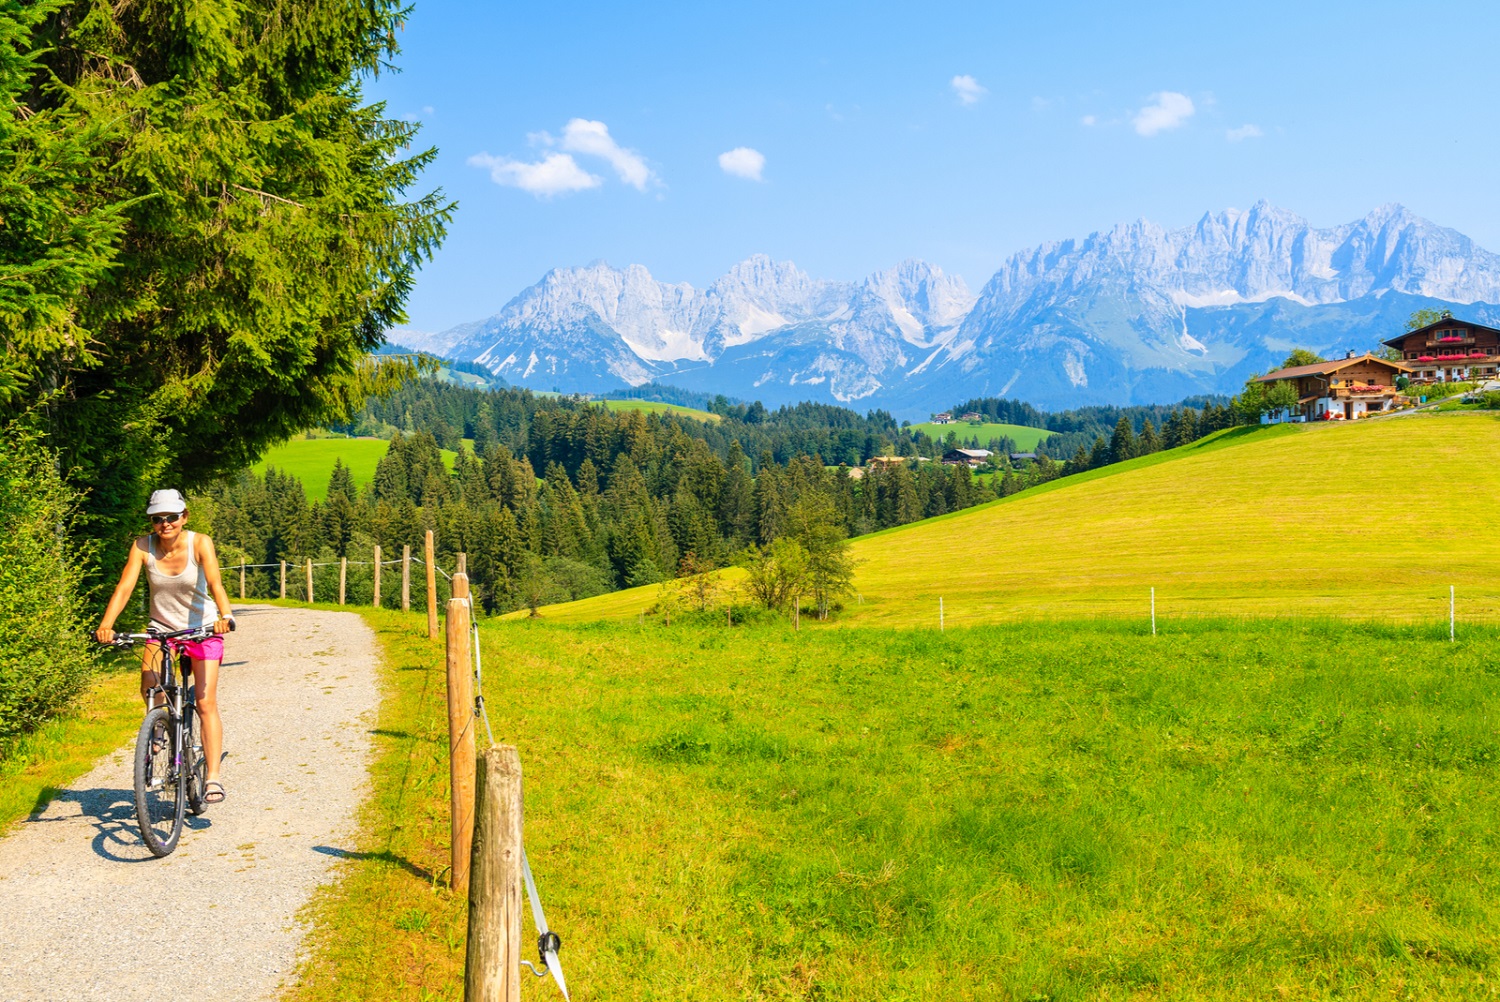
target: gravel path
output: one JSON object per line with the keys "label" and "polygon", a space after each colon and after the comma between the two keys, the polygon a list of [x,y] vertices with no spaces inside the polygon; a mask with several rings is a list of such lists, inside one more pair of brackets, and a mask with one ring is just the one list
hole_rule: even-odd
{"label": "gravel path", "polygon": [[367,780],[368,734],[378,702],[375,636],[356,614],[249,606],[237,610],[239,630],[229,638],[219,687],[225,733],[227,799],[198,818],[190,816],[175,854],[155,861],[141,841],[134,817],[131,771],[134,737],[0,842],[0,1000],[31,1000],[157,1000],[193,996],[217,1000],[270,1000],[293,973],[304,930],[295,915],[350,845],[351,821]]}

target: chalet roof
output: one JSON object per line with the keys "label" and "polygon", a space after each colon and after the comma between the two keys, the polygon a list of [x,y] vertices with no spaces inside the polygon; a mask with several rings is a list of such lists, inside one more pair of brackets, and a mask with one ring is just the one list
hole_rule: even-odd
{"label": "chalet roof", "polygon": [[1293,379],[1311,375],[1329,375],[1344,368],[1361,363],[1372,362],[1384,365],[1397,372],[1410,371],[1408,366],[1394,362],[1366,353],[1365,355],[1281,369],[1268,373],[1256,380],[1261,383]]}
{"label": "chalet roof", "polygon": [[971,459],[984,459],[992,456],[992,451],[980,449],[954,448],[946,453],[944,459],[950,456],[961,455]]}
{"label": "chalet roof", "polygon": [[1418,329],[1407,331],[1381,343],[1393,347],[1400,347],[1405,340],[1415,335],[1424,335],[1439,327],[1460,327],[1472,330],[1481,330],[1490,332],[1500,336],[1500,330],[1477,323],[1452,317],[1448,317],[1434,322]]}

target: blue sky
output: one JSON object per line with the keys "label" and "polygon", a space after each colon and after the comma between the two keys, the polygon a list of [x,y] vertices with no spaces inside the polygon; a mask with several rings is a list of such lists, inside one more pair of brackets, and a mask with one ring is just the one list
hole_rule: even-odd
{"label": "blue sky", "polygon": [[791,260],[816,277],[852,280],[911,256],[930,260],[978,290],[1008,255],[1044,240],[1074,237],[1142,216],[1172,227],[1264,198],[1323,227],[1351,220],[1394,201],[1499,251],[1500,71],[1486,53],[1500,34],[1500,3],[837,4],[491,4],[417,0],[396,65],[366,88],[396,116],[414,117],[441,154],[425,180],[461,203],[449,240],[423,272],[409,306],[412,326],[431,331],[491,315],[550,268],[596,261],[643,264],[659,279],[703,286],[753,252]]}

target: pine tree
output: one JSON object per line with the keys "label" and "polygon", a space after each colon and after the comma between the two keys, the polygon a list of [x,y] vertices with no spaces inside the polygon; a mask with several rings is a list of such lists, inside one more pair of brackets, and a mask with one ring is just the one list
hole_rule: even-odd
{"label": "pine tree", "polygon": [[[78,483],[108,485],[85,499],[95,530],[133,519],[152,483],[162,478],[191,489],[251,464],[264,447],[301,429],[346,416],[373,390],[386,390],[414,370],[410,359],[368,356],[398,322],[418,265],[440,242],[452,207],[439,194],[404,200],[435,151],[406,154],[417,129],[364,102],[360,78],[391,60],[405,8],[392,0],[334,3],[288,0],[283,3],[219,4],[209,14],[177,4],[91,4],[59,17],[60,3],[13,4],[0,18],[0,84],[10,95],[0,141],[0,270],[14,279],[0,295],[7,333],[1,384],[46,384],[57,391],[44,410],[30,410],[35,394],[0,393],[0,420],[25,414],[45,429]],[[45,63],[22,56],[42,32],[49,50]],[[13,183],[27,175],[40,179],[29,193]]]}
{"label": "pine tree", "polygon": [[1151,421],[1147,418],[1143,425],[1142,431],[1137,441],[1136,455],[1148,455],[1161,451],[1161,443],[1156,430]]}
{"label": "pine tree", "polygon": [[1122,415],[1117,422],[1110,445],[1110,462],[1117,463],[1130,459],[1137,455],[1137,441],[1129,419]]}

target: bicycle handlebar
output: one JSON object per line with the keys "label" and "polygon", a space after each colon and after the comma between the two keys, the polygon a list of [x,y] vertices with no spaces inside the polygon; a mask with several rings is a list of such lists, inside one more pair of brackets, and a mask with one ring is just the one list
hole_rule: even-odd
{"label": "bicycle handlebar", "polygon": [[[146,633],[131,634],[116,634],[113,640],[108,642],[98,641],[102,646],[127,647],[143,642],[180,640],[190,642],[205,640],[215,635],[213,625],[163,633],[150,629]],[[236,628],[234,619],[228,619],[229,628],[232,633]]]}

